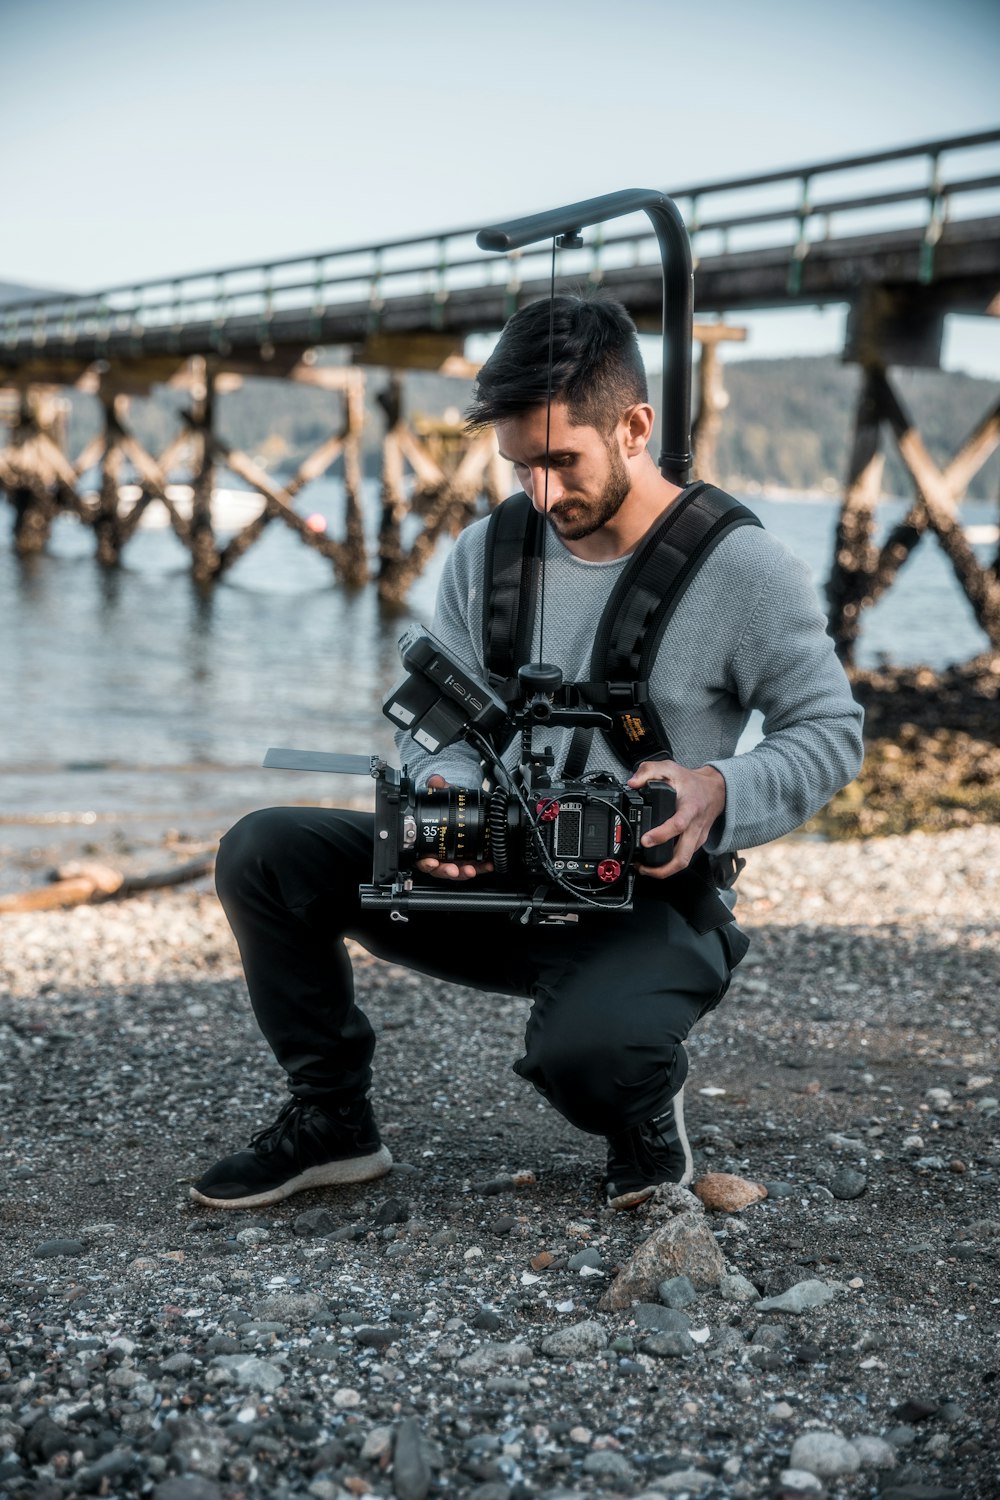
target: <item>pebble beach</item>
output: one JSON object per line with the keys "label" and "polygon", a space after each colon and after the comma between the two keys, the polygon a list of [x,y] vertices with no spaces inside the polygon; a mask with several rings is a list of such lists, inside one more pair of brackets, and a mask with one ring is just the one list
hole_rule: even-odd
{"label": "pebble beach", "polygon": [[1000,1493],[1000,1087],[997,921],[1000,826],[843,843],[790,839],[750,853],[738,910],[754,944],[725,1001],[692,1035],[687,1111],[698,1180],[723,1174],[766,1189],[731,1212],[674,1189],[633,1213],[611,1215],[599,1194],[603,1143],[569,1128],[510,1072],[528,1009],[521,1001],[445,986],[356,954],[359,996],[380,1034],[373,1101],[396,1167],[376,1184],[302,1194],[264,1211],[211,1212],[188,1200],[190,1180],[276,1115],[284,1084],[252,1022],[235,946],[213,892],[203,885],[70,910],[0,917],[0,1152],[5,1183],[0,1241],[0,1494],[46,1500],[101,1494],[180,1500],[459,1496],[488,1500],[573,1500],[573,1496],[828,1497],[863,1500],[982,1500]]}

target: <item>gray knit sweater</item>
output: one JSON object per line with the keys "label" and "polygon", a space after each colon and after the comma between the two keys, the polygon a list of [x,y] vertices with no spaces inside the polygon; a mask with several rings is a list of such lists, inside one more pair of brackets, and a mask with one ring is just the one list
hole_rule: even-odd
{"label": "gray knit sweater", "polygon": [[[861,709],[853,700],[806,568],[783,544],[760,528],[745,526],[733,530],[708,557],[679,604],[664,635],[650,677],[650,692],[669,734],[675,761],[693,769],[708,763],[718,769],[726,781],[726,807],[705,846],[709,853],[726,852],[761,844],[797,828],[857,773],[862,760]],[[588,563],[569,552],[550,527],[546,527],[544,659],[561,667],[566,682],[589,680],[593,640],[603,607],[629,559]],[[483,676],[481,617],[486,520],[464,530],[447,559],[438,592],[434,631],[445,647]],[[480,785],[477,753],[463,741],[432,756],[402,732],[396,737],[400,758],[419,785],[435,772],[454,785]],[[630,770],[616,759],[600,734],[595,734],[586,771],[608,769],[625,780]],[[762,711],[764,738],[739,756],[735,748],[752,709]],[[550,729],[543,734],[561,768],[572,730]],[[540,618],[536,609],[532,660],[540,659]],[[505,756],[511,770],[518,763],[517,739]]]}

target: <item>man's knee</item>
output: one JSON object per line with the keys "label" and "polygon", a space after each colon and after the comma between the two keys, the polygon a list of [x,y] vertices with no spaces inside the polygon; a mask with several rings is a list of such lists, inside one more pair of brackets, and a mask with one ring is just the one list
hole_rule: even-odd
{"label": "man's knee", "polygon": [[223,903],[232,898],[238,899],[245,887],[248,876],[252,876],[268,865],[272,866],[289,848],[290,819],[287,809],[278,807],[254,811],[240,819],[222,838],[217,856],[215,874],[216,888]]}
{"label": "man's knee", "polygon": [[687,1071],[687,1055],[679,1040],[659,1039],[654,1047],[613,1046],[607,1038],[537,1041],[516,1070],[538,1086],[562,1116],[582,1131],[605,1136],[643,1122],[658,1113],[682,1085]]}

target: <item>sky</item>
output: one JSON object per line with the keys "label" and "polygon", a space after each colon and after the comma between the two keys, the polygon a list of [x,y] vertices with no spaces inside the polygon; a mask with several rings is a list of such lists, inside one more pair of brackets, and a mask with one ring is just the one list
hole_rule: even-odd
{"label": "sky", "polygon": [[[1000,125],[1000,6],[983,0],[754,0],[714,0],[709,6],[668,0],[498,0],[381,0],[266,0],[0,0],[0,280],[78,290],[500,219],[626,187],[674,188]],[[746,345],[727,347],[729,357],[837,350],[842,332],[841,310],[753,314]],[[1000,377],[1000,320],[949,319],[946,364]]]}

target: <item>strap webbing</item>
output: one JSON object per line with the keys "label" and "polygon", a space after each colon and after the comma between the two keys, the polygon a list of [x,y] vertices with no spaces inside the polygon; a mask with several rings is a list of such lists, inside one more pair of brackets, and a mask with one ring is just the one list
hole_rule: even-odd
{"label": "strap webbing", "polygon": [[492,686],[499,687],[507,701],[514,701],[517,694],[517,670],[530,656],[541,554],[542,520],[524,493],[517,493],[498,505],[492,513],[487,527],[483,595],[483,636],[484,662]]}

